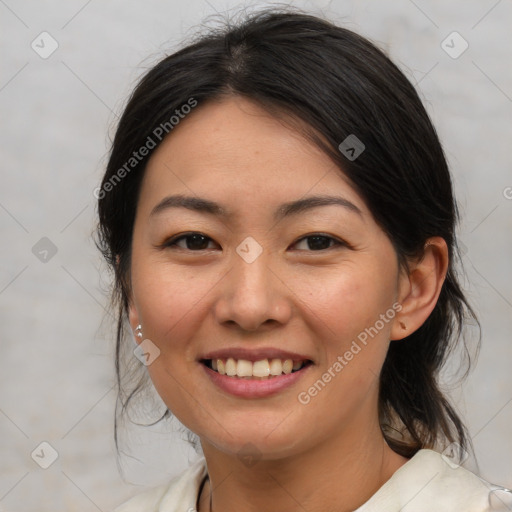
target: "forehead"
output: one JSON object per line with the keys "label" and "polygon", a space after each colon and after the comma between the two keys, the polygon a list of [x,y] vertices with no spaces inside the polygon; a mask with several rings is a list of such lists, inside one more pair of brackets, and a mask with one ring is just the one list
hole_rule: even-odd
{"label": "forehead", "polygon": [[296,129],[270,114],[251,101],[238,97],[232,97],[223,100],[200,105],[174,128],[153,154],[148,163],[142,187],[141,202],[149,198],[154,203],[168,194],[184,193],[188,195],[209,196],[227,204],[242,204],[249,208],[263,202],[270,204],[298,198],[311,194],[341,194],[364,211],[364,203],[336,164],[325,154]]}

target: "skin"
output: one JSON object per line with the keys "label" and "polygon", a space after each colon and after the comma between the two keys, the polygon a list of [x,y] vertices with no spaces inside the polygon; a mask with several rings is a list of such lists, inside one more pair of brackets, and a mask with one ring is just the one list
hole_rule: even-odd
{"label": "skin", "polygon": [[[378,421],[378,377],[391,339],[402,339],[421,326],[435,306],[448,266],[448,250],[442,237],[429,238],[422,260],[410,262],[409,272],[400,269],[391,242],[375,222],[361,197],[331,160],[296,131],[247,100],[235,97],[198,106],[163,142],[148,162],[138,203],[133,236],[129,317],[132,328],[142,323],[144,339],[151,339],[161,353],[147,368],[156,389],[172,413],[200,438],[210,475],[198,502],[199,512],[209,511],[210,489],[214,511],[306,510],[313,512],[329,510],[350,511],[365,503],[407,460],[392,451],[383,438]],[[208,351],[228,347],[277,347],[307,355],[315,363],[296,384],[271,397],[255,399],[238,398],[224,393],[211,383],[197,359]],[[402,308],[307,405],[299,403],[297,394],[310,388],[363,331],[397,302]],[[339,205],[320,206],[274,222],[272,215],[280,204],[316,194],[339,195],[355,205],[361,214]],[[176,206],[151,216],[152,209],[170,193],[202,197],[220,203],[231,215],[225,218]],[[264,252],[251,263],[245,262],[235,250],[248,235],[257,240]],[[200,250],[188,247],[186,238],[165,246],[171,236],[194,231],[208,236]],[[249,468],[237,455],[248,442],[259,460]],[[325,248],[315,250],[304,236],[315,234],[327,235],[343,244],[324,238]]]}

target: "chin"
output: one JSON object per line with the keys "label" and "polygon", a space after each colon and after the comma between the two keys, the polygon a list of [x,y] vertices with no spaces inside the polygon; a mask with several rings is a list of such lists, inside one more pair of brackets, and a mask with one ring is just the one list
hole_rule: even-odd
{"label": "chin", "polygon": [[247,457],[260,460],[277,460],[287,458],[307,449],[307,439],[311,437],[306,435],[306,433],[299,434],[298,432],[278,427],[273,429],[264,429],[259,428],[253,424],[243,422],[238,424],[235,429],[231,429],[226,432],[207,432],[205,436],[199,435],[203,445],[203,439],[216,449],[228,455],[240,458]]}

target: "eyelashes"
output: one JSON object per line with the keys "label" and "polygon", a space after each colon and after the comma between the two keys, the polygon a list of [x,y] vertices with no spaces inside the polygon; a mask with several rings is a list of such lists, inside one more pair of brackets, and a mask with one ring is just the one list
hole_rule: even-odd
{"label": "eyelashes", "polygon": [[[190,252],[198,252],[208,250],[210,243],[217,245],[211,238],[204,234],[199,232],[191,232],[173,236],[162,244],[162,248],[178,249]],[[352,248],[347,242],[333,236],[321,233],[313,233],[304,236],[294,242],[291,247],[297,246],[299,244],[306,245],[300,249],[300,251],[319,252],[323,252],[340,247]],[[184,242],[181,246],[179,244]]]}
{"label": "eyelashes", "polygon": [[[200,245],[204,245],[205,241],[209,241],[213,242],[213,240],[207,236],[201,233],[195,232],[179,235],[172,238],[164,243],[164,247],[178,247],[186,250],[190,250],[194,252],[200,250],[204,250],[207,249],[203,247],[199,248],[196,246]],[[177,245],[182,240],[191,241],[191,246],[196,248],[192,250],[188,245],[184,248]]]}
{"label": "eyelashes", "polygon": [[[304,236],[295,242],[293,245],[294,246],[304,242],[306,247],[299,250],[306,250],[316,252],[325,251],[336,247],[343,246],[347,246],[347,244],[338,239],[331,236],[318,233],[319,234],[312,234]],[[327,247],[325,246],[327,242]]]}

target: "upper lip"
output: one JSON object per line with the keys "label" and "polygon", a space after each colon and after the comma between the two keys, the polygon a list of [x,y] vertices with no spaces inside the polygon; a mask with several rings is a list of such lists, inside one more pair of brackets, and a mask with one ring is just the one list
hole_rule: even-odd
{"label": "upper lip", "polygon": [[252,349],[237,347],[232,348],[218,349],[207,353],[199,358],[200,360],[223,359],[233,358],[238,360],[243,359],[253,362],[265,359],[279,359],[283,360],[290,359],[296,361],[303,361],[307,360],[312,361],[312,359],[306,355],[275,348],[266,348]]}

